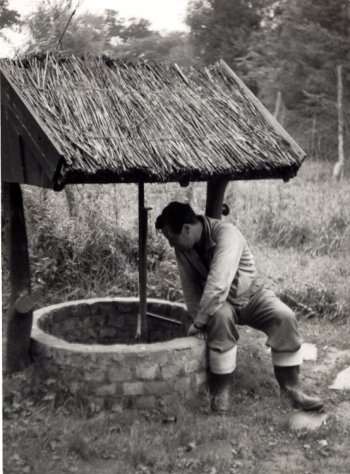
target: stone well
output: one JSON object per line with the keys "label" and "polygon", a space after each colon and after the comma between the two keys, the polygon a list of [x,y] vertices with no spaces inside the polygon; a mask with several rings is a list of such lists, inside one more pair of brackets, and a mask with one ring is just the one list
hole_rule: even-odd
{"label": "stone well", "polygon": [[179,324],[153,317],[148,317],[149,343],[135,343],[139,302],[137,298],[123,298],[119,297],[82,300],[49,306],[35,311],[32,332],[32,343],[34,357],[43,370],[46,376],[51,377],[62,387],[73,394],[80,393],[93,399],[103,400],[105,406],[112,406],[119,402],[128,406],[145,407],[156,406],[178,398],[190,399],[196,395],[207,379],[207,354],[205,341],[194,337],[184,337],[191,321],[183,305],[162,300],[148,299],[147,311],[179,322]]}

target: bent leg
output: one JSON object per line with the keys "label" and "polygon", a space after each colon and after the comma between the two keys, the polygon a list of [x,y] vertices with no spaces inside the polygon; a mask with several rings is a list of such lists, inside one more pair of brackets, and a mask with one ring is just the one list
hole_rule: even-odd
{"label": "bent leg", "polygon": [[266,344],[271,348],[272,358],[275,365],[284,366],[291,366],[300,365],[302,361],[300,348],[301,346],[301,339],[296,318],[294,312],[277,297],[272,290],[260,289],[254,296],[246,307],[241,313],[239,317],[239,323],[248,325],[265,333],[268,337]]}
{"label": "bent leg", "polygon": [[237,317],[234,309],[229,303],[225,302],[221,308],[211,317],[206,328],[208,337],[209,355],[209,364],[211,372],[217,374],[227,374],[232,372],[236,366],[236,356],[237,350],[236,343],[239,337],[239,336],[236,326]]}
{"label": "bent leg", "polygon": [[206,329],[208,337],[208,342],[209,348],[219,352],[224,352],[233,348],[236,344],[239,338],[239,334],[236,325],[238,319],[235,310],[229,303],[225,302],[222,306],[209,320]]}
{"label": "bent leg", "polygon": [[323,402],[319,398],[306,395],[300,388],[299,378],[300,366],[302,362],[301,349],[301,340],[295,315],[293,311],[286,305],[270,290],[260,289],[240,315],[240,320],[241,324],[246,324],[264,332],[268,336],[267,345],[271,347],[271,353],[274,366],[274,372],[282,393],[292,402],[295,407],[308,411],[315,410],[319,410],[323,408]]}

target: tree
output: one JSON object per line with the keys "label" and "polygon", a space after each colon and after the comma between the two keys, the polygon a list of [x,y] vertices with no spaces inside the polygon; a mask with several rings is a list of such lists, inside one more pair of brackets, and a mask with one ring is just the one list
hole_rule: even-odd
{"label": "tree", "polygon": [[[289,126],[298,127],[302,143],[306,150],[313,150],[320,156],[329,158],[335,155],[337,135],[337,65],[344,65],[344,104],[350,104],[350,71],[349,67],[350,53],[350,17],[349,2],[342,0],[335,0],[331,2],[324,0],[290,0],[279,2],[277,11],[274,11],[266,25],[265,46],[269,52],[271,63],[275,65],[274,84],[277,90],[281,90],[286,106],[289,111]],[[318,131],[318,147],[314,148],[315,138],[315,122],[316,118]],[[345,105],[343,110],[350,110]],[[348,117],[345,121],[350,119],[349,112]]]}
{"label": "tree", "polygon": [[230,63],[234,59],[245,54],[248,50],[250,37],[253,31],[259,29],[263,10],[261,1],[249,2],[242,0],[209,0],[205,1],[197,0],[193,0],[190,4],[186,21],[191,30],[191,36],[197,51],[197,53],[205,64],[209,64],[221,58]]}
{"label": "tree", "polygon": [[121,17],[117,11],[109,9],[100,15],[82,14],[77,13],[72,16],[73,8],[73,0],[47,0],[38,4],[35,10],[26,20],[30,35],[30,40],[24,53],[55,51],[60,43],[60,52],[80,55],[87,52],[96,55],[106,55],[114,58],[119,57],[123,59],[129,58],[147,60],[154,60],[160,62],[176,62],[182,65],[192,65],[193,51],[192,44],[186,34],[179,32],[172,32],[165,36],[151,29],[149,20],[133,18],[126,19]]}
{"label": "tree", "polygon": [[[349,0],[280,0],[276,1],[258,0],[248,2],[239,0],[192,0],[187,17],[196,56],[202,64],[212,63],[223,57],[267,107],[273,112],[278,91],[281,92],[286,108],[285,125],[307,151],[311,150],[325,157],[332,157],[336,149],[337,125],[337,116],[336,103],[337,85],[336,71],[338,65],[343,65],[344,97],[344,113],[345,131],[350,119],[350,107],[346,105],[350,100],[350,41],[350,9]],[[350,141],[345,135],[344,142]]]}
{"label": "tree", "polygon": [[0,0],[0,35],[2,29],[11,27],[12,26],[18,24],[20,24],[20,17],[18,12],[14,10],[8,8],[8,0]]}
{"label": "tree", "polygon": [[257,0],[250,2],[243,0],[193,0],[190,4],[186,21],[191,30],[191,38],[194,46],[196,59],[204,65],[215,63],[218,59],[223,59],[238,72],[250,88],[257,94],[258,88],[254,76],[246,65],[246,61],[239,61],[243,58],[246,58],[248,54],[254,54],[250,46],[254,33],[261,29],[261,23],[264,17],[264,10],[265,4],[272,3],[268,0]]}
{"label": "tree", "polygon": [[116,45],[110,54],[114,57],[141,59],[147,61],[153,61],[169,63],[178,63],[179,65],[188,66],[194,64],[193,57],[193,48],[187,34],[180,32],[172,32],[164,36],[156,32],[144,38],[133,38],[126,42]]}
{"label": "tree", "polygon": [[0,38],[6,41],[8,41],[4,30],[21,24],[20,17],[19,13],[16,11],[8,8],[8,0],[0,0]]}
{"label": "tree", "polygon": [[77,54],[81,54],[88,51],[97,54],[101,54],[105,43],[103,32],[104,18],[100,16],[95,16],[88,14],[71,16],[74,10],[72,0],[50,0],[46,1],[41,1],[27,18],[26,25],[28,27],[30,38],[25,53],[54,51],[60,46],[61,51]]}
{"label": "tree", "polygon": [[26,53],[38,51],[43,52],[56,50],[59,44],[61,52],[79,55],[86,53],[98,55],[111,54],[116,44],[124,44],[134,39],[143,39],[152,34],[148,20],[134,18],[128,19],[121,18],[115,10],[106,10],[102,15],[93,15],[89,13],[84,13],[74,12],[74,5],[72,0],[48,0],[39,2],[33,12],[27,19],[27,24],[29,31],[30,39],[26,49]]}

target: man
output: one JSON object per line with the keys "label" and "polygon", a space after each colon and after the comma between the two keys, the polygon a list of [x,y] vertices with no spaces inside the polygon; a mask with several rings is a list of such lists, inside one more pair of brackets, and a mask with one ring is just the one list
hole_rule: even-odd
{"label": "man", "polygon": [[186,306],[194,321],[187,334],[200,336],[206,333],[209,347],[209,366],[212,383],[212,410],[225,413],[229,408],[230,382],[236,365],[237,341],[239,337],[236,324],[245,324],[262,331],[268,336],[267,345],[271,347],[271,352],[275,375],[281,390],[294,406],[307,411],[323,409],[323,403],[320,399],[306,395],[300,388],[299,373],[301,362],[300,337],[295,316],[292,310],[276,297],[273,292],[257,284],[254,258],[242,234],[233,224],[203,216],[198,216],[188,204],[177,202],[171,202],[156,220],[156,229],[162,233],[175,250]]}

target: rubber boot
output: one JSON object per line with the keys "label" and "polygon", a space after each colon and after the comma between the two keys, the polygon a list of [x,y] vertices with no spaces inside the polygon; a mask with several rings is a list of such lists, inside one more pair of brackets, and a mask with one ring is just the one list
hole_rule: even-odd
{"label": "rubber boot", "polygon": [[286,367],[274,366],[275,375],[281,390],[281,395],[286,397],[292,404],[296,408],[306,411],[320,411],[323,409],[324,405],[323,401],[319,398],[306,395],[301,389],[299,381],[300,366],[292,366]]}
{"label": "rubber boot", "polygon": [[220,374],[210,373],[209,384],[210,382],[211,406],[211,410],[216,413],[220,414],[224,414],[228,412],[230,407],[230,401],[231,389],[233,377],[233,372],[229,374]]}

